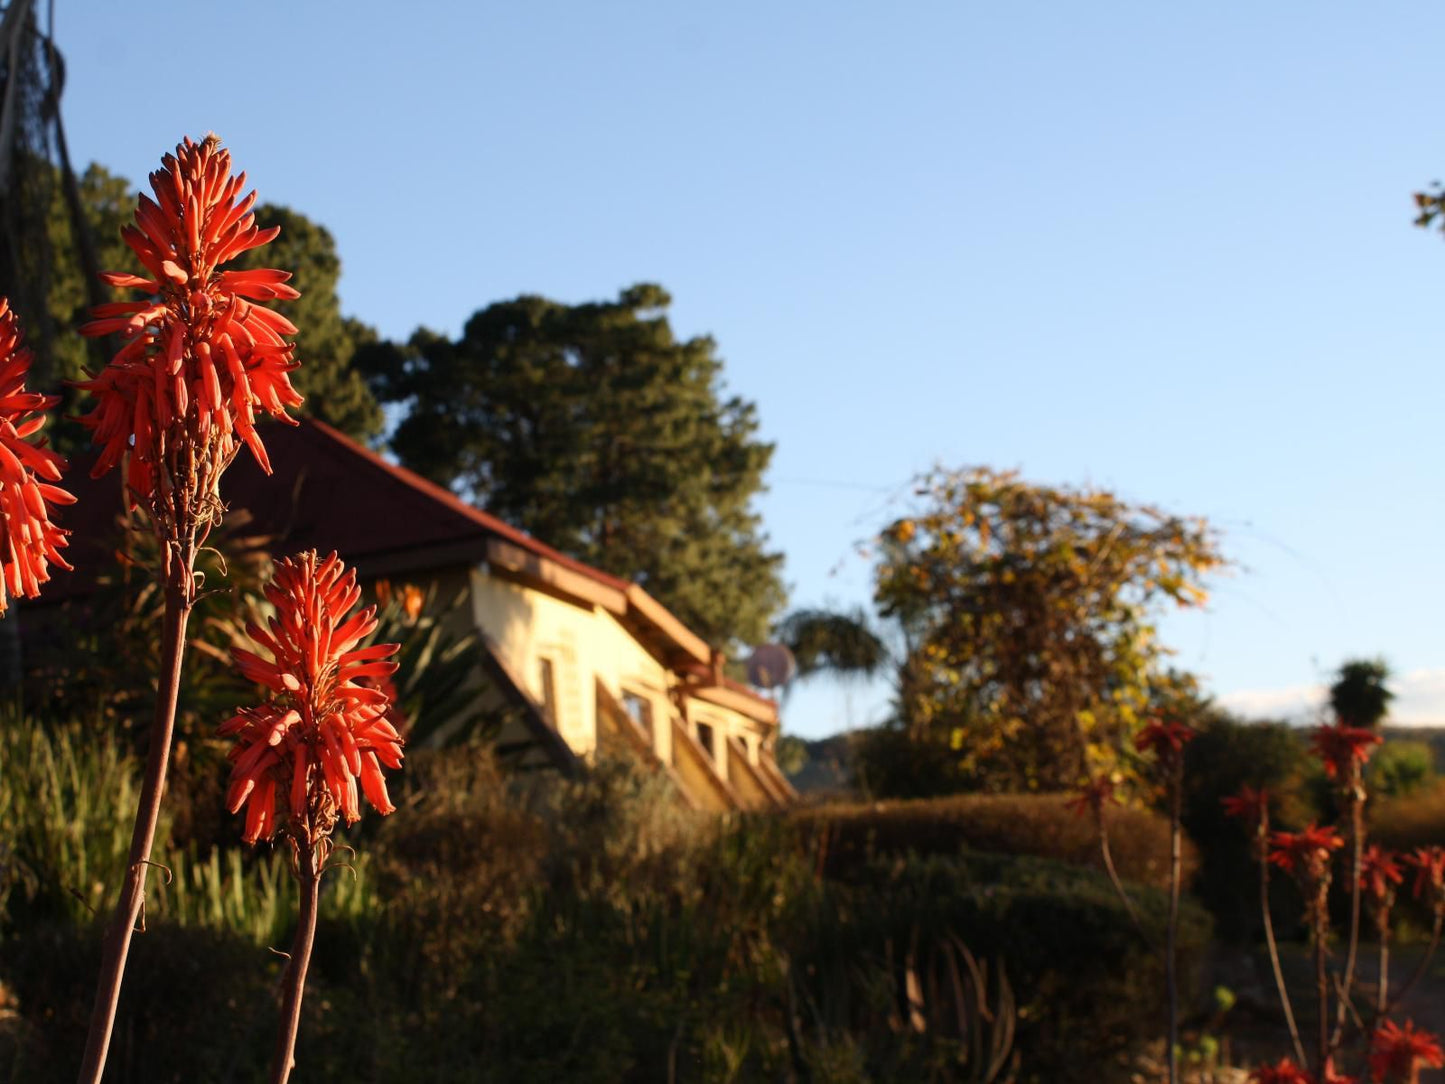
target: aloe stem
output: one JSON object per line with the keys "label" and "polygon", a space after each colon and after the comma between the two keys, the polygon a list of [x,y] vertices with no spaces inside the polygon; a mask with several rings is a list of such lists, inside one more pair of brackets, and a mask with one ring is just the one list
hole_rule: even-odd
{"label": "aloe stem", "polygon": [[157,702],[150,732],[146,766],[132,838],[125,881],[103,945],[101,970],[78,1084],[100,1084],[111,1038],[130,944],[143,908],[145,885],[168,765],[176,714],[187,625],[191,607],[189,587],[191,561],[174,561],[174,570],[166,587]]}
{"label": "aloe stem", "polygon": [[283,982],[284,991],[281,1018],[281,1028],[270,1078],[271,1084],[286,1084],[295,1063],[294,1052],[299,1027],[303,994],[316,931],[320,875],[316,867],[315,851],[308,847],[299,853],[297,871],[300,899],[299,921]]}
{"label": "aloe stem", "polygon": [[1261,849],[1261,907],[1266,941],[1276,984],[1288,1029],[1299,1064],[1304,1066],[1307,1060],[1296,1022],[1291,1001],[1284,978],[1273,926],[1269,898],[1268,861]]}

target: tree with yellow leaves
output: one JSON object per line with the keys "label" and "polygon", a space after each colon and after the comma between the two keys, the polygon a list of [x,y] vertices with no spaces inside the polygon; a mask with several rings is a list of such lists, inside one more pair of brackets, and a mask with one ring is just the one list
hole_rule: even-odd
{"label": "tree with yellow leaves", "polygon": [[899,713],[912,738],[951,749],[964,782],[994,790],[1062,789],[1125,768],[1128,742],[1171,683],[1153,624],[1162,603],[1194,607],[1205,602],[1204,576],[1225,566],[1216,534],[1203,519],[1177,517],[1150,506],[1128,504],[1107,491],[1032,485],[1012,473],[981,468],[957,472],[938,470],[918,480],[919,513],[896,520],[882,534],[875,597],[883,614],[897,619],[905,632],[906,654],[899,677]]}

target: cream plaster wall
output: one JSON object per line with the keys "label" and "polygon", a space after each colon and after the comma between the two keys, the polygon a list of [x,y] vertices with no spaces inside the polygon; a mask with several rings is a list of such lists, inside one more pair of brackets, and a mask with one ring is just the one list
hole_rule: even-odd
{"label": "cream plaster wall", "polygon": [[651,707],[653,750],[663,763],[678,766],[680,757],[674,745],[673,721],[696,738],[698,722],[710,725],[714,731],[713,752],[715,769],[721,780],[729,780],[730,737],[740,741],[750,764],[757,765],[772,728],[736,710],[689,695],[684,697],[681,717],[675,704],[680,679],[648,652],[614,616],[599,606],[568,601],[506,579],[489,576],[484,566],[471,571],[472,616],[477,626],[496,646],[512,673],[539,705],[546,702],[542,686],[541,659],[552,660],[558,732],[576,754],[588,757],[598,748],[598,726],[595,683],[599,681],[620,704],[628,693],[645,699]]}
{"label": "cream plaster wall", "polygon": [[579,756],[591,754],[597,746],[596,698],[592,687],[598,678],[619,702],[625,692],[640,696],[651,704],[655,750],[665,762],[671,762],[671,735],[668,721],[675,713],[668,694],[670,673],[642,647],[612,615],[598,607],[567,602],[540,591],[486,575],[484,568],[472,571],[472,600],[474,621],[497,646],[529,694],[542,704],[541,659],[552,659],[559,733]]}

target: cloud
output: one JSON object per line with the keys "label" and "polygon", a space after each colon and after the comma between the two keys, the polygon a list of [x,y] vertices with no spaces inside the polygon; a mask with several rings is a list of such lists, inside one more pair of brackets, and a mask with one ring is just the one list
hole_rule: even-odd
{"label": "cloud", "polygon": [[[1327,687],[1324,683],[1263,689],[1236,690],[1216,697],[1219,705],[1242,717],[1283,719],[1293,722],[1314,722],[1324,714],[1328,697]],[[1445,667],[1418,669],[1394,676],[1388,683],[1395,695],[1387,722],[1394,725],[1428,725],[1445,726]]]}
{"label": "cloud", "polygon": [[1240,690],[1224,694],[1216,698],[1220,706],[1241,717],[1252,719],[1283,719],[1294,722],[1312,721],[1322,709],[1326,699],[1326,687],[1322,685],[1299,685],[1268,689]]}

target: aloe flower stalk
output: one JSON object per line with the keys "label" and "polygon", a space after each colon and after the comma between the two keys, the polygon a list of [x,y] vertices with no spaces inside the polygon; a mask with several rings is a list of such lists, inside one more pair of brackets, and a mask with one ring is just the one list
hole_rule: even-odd
{"label": "aloe flower stalk", "polygon": [[391,698],[374,684],[397,670],[390,658],[399,644],[357,646],[378,627],[373,606],[351,614],[361,595],[354,571],[347,571],[334,552],[323,559],[311,550],[278,563],[272,584],[264,592],[276,613],[265,622],[251,621],[246,635],[270,655],[270,660],[238,646],[231,650],[243,675],[270,691],[272,697],[260,706],[240,708],[217,732],[236,741],[229,755],[233,767],[227,801],[231,813],[246,809],[244,840],[253,844],[281,834],[289,844],[300,891],[300,919],[285,977],[282,1019],[271,1080],[283,1084],[292,1070],[305,981],[315,934],[320,879],[332,851],[332,836],[339,819],[351,824],[359,819],[361,795],[382,815],[394,812],[381,769],[401,767],[403,739],[387,717]]}
{"label": "aloe flower stalk", "polygon": [[1135,746],[1142,753],[1153,753],[1165,778],[1169,803],[1171,849],[1169,902],[1166,932],[1166,976],[1168,1021],[1167,1062],[1169,1084],[1175,1084],[1178,1076],[1177,1062],[1178,1026],[1177,938],[1182,859],[1182,819],[1184,747],[1196,734],[1187,724],[1173,721],[1153,720],[1136,736]]}
{"label": "aloe flower stalk", "polygon": [[1112,856],[1107,819],[1107,807],[1118,802],[1113,781],[1106,774],[1089,779],[1077,792],[1075,796],[1066,803],[1066,807],[1079,816],[1090,815],[1093,821],[1100,846],[1101,861],[1113,887],[1131,921],[1141,936],[1146,936],[1142,922],[1119,876]]}
{"label": "aloe flower stalk", "polygon": [[[1327,776],[1337,783],[1349,807],[1350,875],[1351,910],[1350,924],[1343,975],[1338,980],[1339,988],[1346,993],[1352,988],[1357,963],[1361,920],[1361,874],[1364,850],[1364,807],[1366,796],[1364,781],[1364,766],[1375,747],[1383,742],[1381,736],[1368,729],[1351,726],[1342,721],[1317,728],[1312,738],[1313,749],[1321,759]],[[1347,1001],[1343,996],[1338,999],[1335,1029],[1330,1040],[1331,1050],[1337,1048],[1342,1040],[1347,1017]]]}
{"label": "aloe flower stalk", "polygon": [[1263,928],[1277,990],[1294,1050],[1300,1064],[1308,1062],[1295,1018],[1292,1003],[1284,978],[1272,918],[1269,895],[1270,794],[1266,788],[1255,789],[1245,784],[1236,795],[1220,799],[1225,815],[1244,821],[1253,834],[1253,851],[1260,868],[1259,888]]}
{"label": "aloe flower stalk", "polygon": [[1306,921],[1313,934],[1319,1025],[1317,1064],[1322,1074],[1330,1059],[1331,1045],[1329,1033],[1329,986],[1326,968],[1326,958],[1329,929],[1328,892],[1332,877],[1331,855],[1344,846],[1344,840],[1331,828],[1321,828],[1312,824],[1299,832],[1276,832],[1271,835],[1269,861],[1293,876],[1299,884],[1306,903]]}
{"label": "aloe flower stalk", "polygon": [[142,291],[142,299],[101,304],[81,332],[91,336],[118,335],[124,343],[105,369],[77,385],[94,397],[94,407],[81,420],[101,450],[92,475],[99,477],[125,461],[126,501],[147,509],[160,546],[165,604],[157,701],[125,881],[104,944],[101,972],[79,1081],[100,1084],[132,935],[143,907],[144,889],[171,745],[187,621],[197,590],[194,555],[222,514],[219,480],[243,443],[268,472],[266,453],[254,426],[259,411],[281,418],[302,400],[291,385],[293,325],[258,302],[300,296],[285,283],[290,274],[274,270],[226,271],[223,266],[245,251],[270,242],[279,230],[258,228],[251,211],[256,194],[242,196],[245,174],[232,176],[230,156],[213,134],[199,143],[186,139],[149,178],[154,198],[140,195],[134,221],[122,234],[146,273],[108,272],[101,276],[112,287]]}
{"label": "aloe flower stalk", "polygon": [[1388,1005],[1390,920],[1396,896],[1395,886],[1403,882],[1403,874],[1396,861],[1396,856],[1373,843],[1364,851],[1359,881],[1361,889],[1367,894],[1371,904],[1377,938],[1379,979],[1377,987],[1376,1006],[1377,1022],[1384,1017]]}

